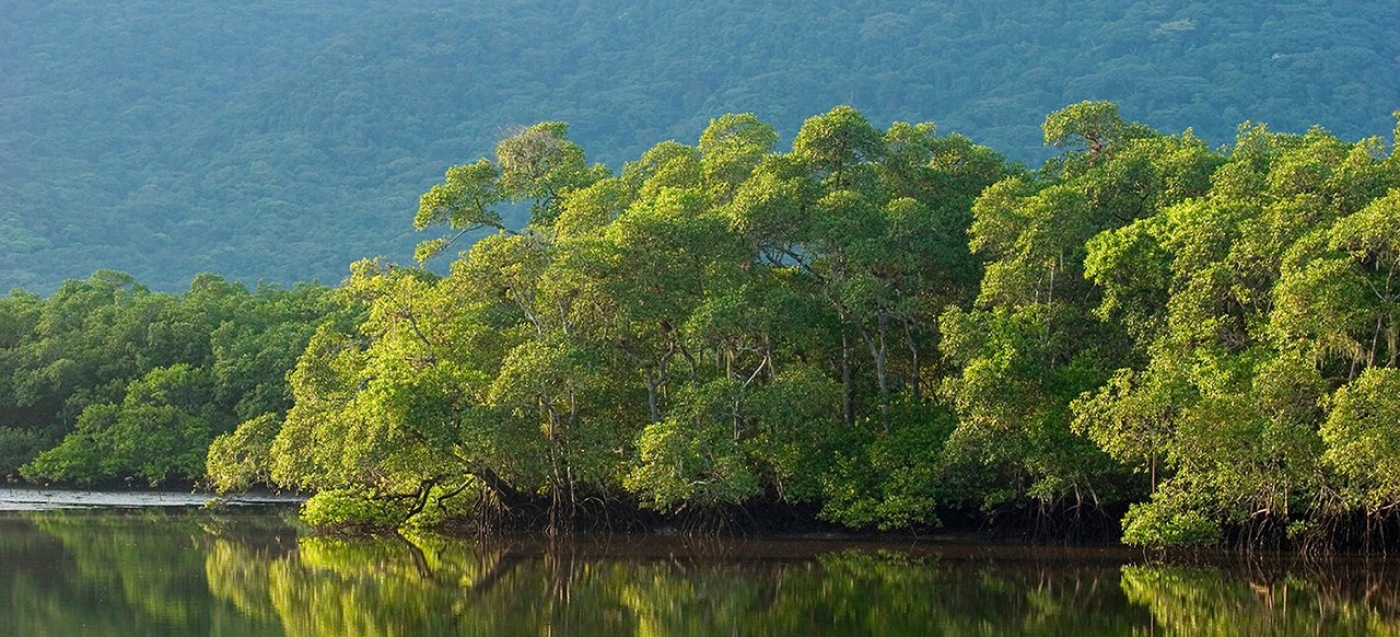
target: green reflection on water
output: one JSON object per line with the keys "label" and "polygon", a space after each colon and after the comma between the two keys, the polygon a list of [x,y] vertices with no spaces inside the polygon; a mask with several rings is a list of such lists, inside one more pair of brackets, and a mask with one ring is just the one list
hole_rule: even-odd
{"label": "green reflection on water", "polygon": [[1217,566],[1124,566],[1121,585],[1131,602],[1149,609],[1165,635],[1213,636],[1218,635],[1400,635],[1400,572],[1392,561],[1348,561],[1304,566],[1299,575],[1278,564],[1244,564],[1227,570]]}
{"label": "green reflection on water", "polygon": [[1391,562],[1356,562],[1320,568],[1288,565],[1161,565],[1104,552],[936,546],[894,551],[886,547],[818,542],[773,542],[631,538],[561,542],[525,538],[472,541],[428,535],[370,539],[299,537],[286,514],[176,510],[136,512],[55,511],[0,515],[0,635],[666,635],[1038,635],[1383,634],[1400,632],[1400,599]]}
{"label": "green reflection on water", "polygon": [[220,521],[212,516],[193,516],[177,511],[154,510],[133,512],[53,511],[0,515],[0,635],[245,635],[282,634],[277,623],[252,619],[229,603],[211,596],[204,575],[206,556],[215,539],[205,528]]}
{"label": "green reflection on water", "polygon": [[[243,564],[257,557],[238,555],[236,548],[218,553],[245,588],[229,597],[240,600],[263,600],[277,611],[289,635],[431,634],[508,635],[548,633],[578,635],[888,635],[1106,632],[1119,635],[1147,622],[1146,613],[1133,611],[1114,587],[1118,569],[1104,565],[1086,568],[960,560],[954,563],[931,556],[845,551],[824,554],[770,555],[762,550],[785,547],[652,541],[635,544],[464,542],[427,535],[393,540],[302,539],[297,553],[270,562],[265,583],[242,578]],[[208,569],[216,591],[233,590],[217,577],[218,566]],[[750,552],[738,559],[726,558],[736,550]]]}

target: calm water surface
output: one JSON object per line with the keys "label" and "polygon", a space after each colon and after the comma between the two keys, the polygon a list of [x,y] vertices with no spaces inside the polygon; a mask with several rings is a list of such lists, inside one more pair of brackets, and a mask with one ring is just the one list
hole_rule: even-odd
{"label": "calm water surface", "polygon": [[1400,634],[1400,568],[1390,560],[1340,560],[1310,564],[1281,559],[1234,560],[1201,555],[1171,563],[1126,550],[976,546],[933,542],[871,543],[809,540],[733,540],[636,537],[551,541],[541,538],[466,540],[425,535],[372,539],[315,538],[298,529],[290,506],[201,508],[164,501],[158,506],[127,501],[122,494],[84,495],[81,504],[16,503],[36,492],[0,492],[0,635],[385,635],[801,635],[1325,635]]}

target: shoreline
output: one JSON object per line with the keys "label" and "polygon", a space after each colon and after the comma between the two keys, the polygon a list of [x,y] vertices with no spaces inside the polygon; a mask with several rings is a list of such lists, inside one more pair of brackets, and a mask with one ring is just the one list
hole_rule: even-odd
{"label": "shoreline", "polygon": [[250,493],[233,496],[221,496],[212,492],[190,491],[68,489],[49,487],[0,487],[0,511],[31,511],[65,509],[129,509],[185,507],[202,507],[216,502],[224,506],[282,506],[299,505],[306,500],[305,496],[269,493]]}

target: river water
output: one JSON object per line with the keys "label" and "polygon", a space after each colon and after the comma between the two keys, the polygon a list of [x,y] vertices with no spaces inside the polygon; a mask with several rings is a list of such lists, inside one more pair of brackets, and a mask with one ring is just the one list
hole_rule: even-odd
{"label": "river water", "polygon": [[843,635],[1343,635],[1400,634],[1400,566],[1391,560],[1351,558],[1309,563],[1281,557],[1244,558],[1200,553],[1171,559],[1118,548],[1019,547],[930,541],[867,542],[820,539],[732,539],[637,536],[556,540],[534,537],[467,539],[420,534],[375,538],[316,537],[297,525],[294,506],[277,497],[204,508],[205,497],[15,491],[0,490],[0,635],[228,635],[365,636],[498,635]]}

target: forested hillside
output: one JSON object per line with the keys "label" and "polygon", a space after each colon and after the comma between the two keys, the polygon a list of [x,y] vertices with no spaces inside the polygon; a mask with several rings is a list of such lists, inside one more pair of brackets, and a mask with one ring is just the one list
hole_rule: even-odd
{"label": "forested hillside", "polygon": [[178,290],[199,271],[242,280],[338,282],[356,257],[379,254],[406,263],[417,239],[405,224],[418,194],[440,179],[443,167],[481,153],[501,137],[537,121],[569,121],[571,137],[615,169],[661,139],[695,140],[718,112],[753,112],[790,140],[805,117],[850,103],[876,124],[929,120],[1033,166],[1048,156],[1037,124],[1044,114],[1084,99],[1113,99],[1129,117],[1165,131],[1192,127],[1212,147],[1232,141],[1236,125],[1249,118],[1292,133],[1318,123],[1347,140],[1387,133],[1400,99],[1400,5],[1382,0],[1329,2],[1001,2],[900,0],[808,3],[800,11],[784,4],[566,1],[446,2],[83,2],[0,2],[0,290],[19,286],[43,294],[103,267],[127,271],[158,290]]}

